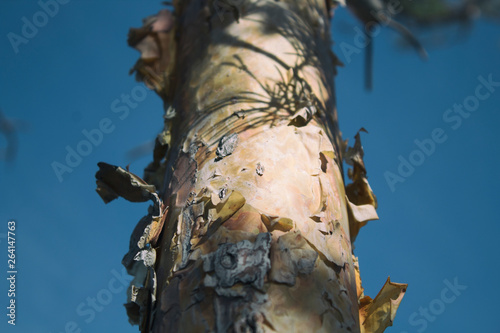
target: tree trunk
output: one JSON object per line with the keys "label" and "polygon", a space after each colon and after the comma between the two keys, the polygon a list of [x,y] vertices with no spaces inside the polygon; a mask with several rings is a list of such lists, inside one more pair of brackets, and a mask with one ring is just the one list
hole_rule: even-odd
{"label": "tree trunk", "polygon": [[[137,191],[134,201],[154,200],[151,211],[138,225],[131,238],[131,249],[123,261],[135,278],[129,291],[129,302],[126,306],[132,323],[138,323],[143,332],[379,332],[391,323],[406,286],[389,282],[375,300],[363,296],[356,259],[352,254],[351,241],[365,222],[376,218],[374,197],[366,180],[359,135],[355,146],[346,153],[353,167],[353,184],[344,190],[342,166],[343,143],[337,126],[333,81],[337,59],[330,50],[329,17],[325,0],[258,1],[254,0],[184,0],[174,2],[174,16],[165,10],[146,21],[143,28],[130,30],[129,43],[143,53],[135,67],[138,77],[158,92],[168,106],[165,118],[165,130],[157,139],[153,163],[146,169],[145,180],[161,189],[159,196],[139,179],[122,169],[117,169]],[[131,201],[130,195],[117,188],[102,166],[97,176],[101,197],[110,188]]]}

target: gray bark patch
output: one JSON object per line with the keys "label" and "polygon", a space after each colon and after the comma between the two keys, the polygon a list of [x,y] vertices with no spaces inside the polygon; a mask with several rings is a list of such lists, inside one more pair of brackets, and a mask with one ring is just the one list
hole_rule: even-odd
{"label": "gray bark patch", "polygon": [[227,156],[233,153],[237,145],[238,139],[238,135],[235,133],[232,134],[223,136],[220,140],[217,148],[216,153],[217,156],[215,160],[218,161]]}
{"label": "gray bark patch", "polygon": [[204,280],[205,286],[215,288],[217,294],[228,297],[233,296],[244,296],[240,293],[246,293],[244,289],[232,288],[236,283],[241,283],[250,285],[259,290],[263,289],[265,276],[270,268],[270,260],[269,255],[271,240],[271,233],[260,233],[253,244],[248,240],[244,240],[234,244],[230,243],[221,244],[219,248],[214,252],[203,256],[203,270],[208,273]]}

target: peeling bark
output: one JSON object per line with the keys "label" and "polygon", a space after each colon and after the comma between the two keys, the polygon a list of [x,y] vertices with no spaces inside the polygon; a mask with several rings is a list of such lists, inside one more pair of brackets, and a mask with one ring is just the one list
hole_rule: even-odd
{"label": "peeling bark", "polygon": [[[175,207],[165,226],[158,263],[158,303],[152,324],[152,332],[175,331],[257,332],[270,331],[359,331],[356,285],[349,234],[348,215],[340,165],[339,134],[336,123],[333,92],[334,65],[329,50],[329,25],[325,1],[241,1],[238,23],[230,12],[221,19],[209,2],[186,1],[175,5],[179,16],[176,78],[173,105],[178,115],[178,125],[166,169],[176,171],[167,175],[163,197],[166,206]],[[172,319],[178,321],[174,331]]]}
{"label": "peeling bark", "polygon": [[[338,62],[330,50],[329,19],[331,1],[319,0],[238,0],[174,0],[174,13],[162,11],[156,16],[146,19],[142,28],[132,30],[129,42],[141,52],[141,58],[134,67],[138,79],[143,80],[163,98],[166,104],[165,129],[157,138],[153,162],[146,170],[144,184],[131,181],[118,195],[148,200],[151,196],[147,182],[161,187],[158,199],[135,230],[124,263],[135,278],[129,290],[129,302],[126,306],[131,322],[139,325],[142,332],[369,332],[364,320],[372,327],[380,320],[373,314],[397,293],[394,287],[373,301],[363,295],[357,259],[353,255],[351,242],[361,226],[376,218],[376,201],[367,182],[359,133],[354,148],[347,150],[353,182],[345,191],[342,172],[342,151],[344,146],[337,126],[333,79]],[[107,178],[136,179],[122,169],[112,169]],[[99,179],[99,193],[108,193],[114,182]],[[394,312],[390,311],[383,321],[391,324]],[[360,323],[358,303],[364,306]]]}

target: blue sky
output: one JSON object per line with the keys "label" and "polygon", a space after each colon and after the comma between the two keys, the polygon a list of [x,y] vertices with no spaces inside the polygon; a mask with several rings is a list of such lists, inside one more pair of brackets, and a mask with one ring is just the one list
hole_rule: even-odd
{"label": "blue sky", "polygon": [[[121,199],[105,205],[95,192],[94,176],[98,160],[124,166],[133,161],[127,158],[127,151],[151,140],[162,127],[162,102],[154,93],[148,92],[127,73],[139,55],[125,44],[128,27],[141,25],[141,19],[163,8],[158,1],[71,1],[59,5],[58,11],[15,49],[9,41],[9,33],[22,35],[23,20],[42,19],[37,1],[1,1],[0,6],[0,108],[19,125],[19,150],[14,163],[0,163],[0,239],[2,276],[7,277],[6,222],[16,220],[17,309],[16,332],[137,332],[137,328],[128,324],[124,308],[126,283],[120,260],[127,250],[129,236],[137,221],[146,213],[148,204],[132,204]],[[476,22],[464,38],[457,38],[457,29],[446,29],[444,45],[432,47],[434,34],[425,33],[422,40],[430,55],[428,62],[422,62],[412,50],[400,48],[397,34],[385,28],[375,39],[374,90],[367,94],[363,88],[363,53],[355,54],[348,60],[339,49],[342,42],[353,44],[356,22],[345,9],[339,9],[332,27],[334,49],[346,66],[340,69],[336,80],[339,120],[344,137],[351,140],[361,126],[370,132],[362,135],[369,180],[378,198],[380,221],[370,222],[360,233],[355,244],[366,294],[374,297],[390,274],[392,281],[410,283],[391,332],[462,332],[498,330],[492,310],[496,305],[498,265],[495,260],[499,253],[497,239],[500,229],[495,212],[500,181],[496,168],[499,160],[500,87],[486,87],[478,77],[500,83],[500,26],[484,21]],[[55,162],[64,164],[68,149],[86,149],[89,153],[59,178],[52,168]],[[8,283],[3,277],[0,281],[1,332],[14,332],[6,317]],[[81,146],[86,134],[101,126],[108,131],[91,147]],[[131,163],[131,170],[139,174],[151,158],[146,156]],[[471,111],[462,111],[465,117],[454,111],[454,104],[465,104]],[[401,160],[414,161],[413,170],[400,169]],[[127,107],[128,113],[116,113],[116,106]],[[126,95],[132,96],[131,105],[125,102]],[[5,140],[0,136],[0,147],[5,147]]]}

